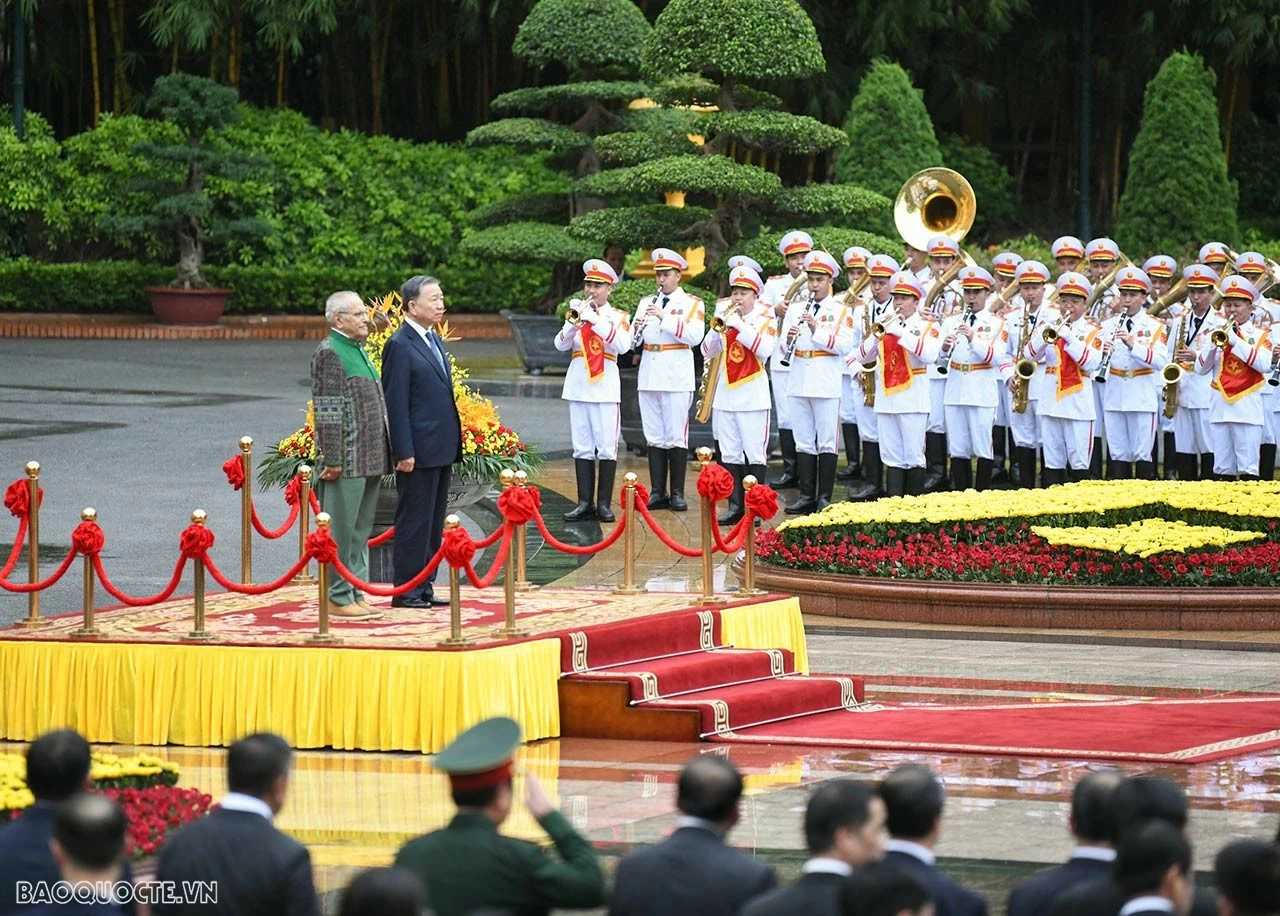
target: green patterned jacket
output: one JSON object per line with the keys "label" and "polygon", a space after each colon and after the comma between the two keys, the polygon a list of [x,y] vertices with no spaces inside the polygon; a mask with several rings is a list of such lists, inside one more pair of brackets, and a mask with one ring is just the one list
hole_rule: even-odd
{"label": "green patterned jacket", "polygon": [[314,435],[317,449],[316,474],[328,466],[342,466],[342,477],[367,477],[384,475],[392,471],[385,403],[377,372],[361,345],[334,330],[316,349],[311,362],[312,395],[315,421]]}

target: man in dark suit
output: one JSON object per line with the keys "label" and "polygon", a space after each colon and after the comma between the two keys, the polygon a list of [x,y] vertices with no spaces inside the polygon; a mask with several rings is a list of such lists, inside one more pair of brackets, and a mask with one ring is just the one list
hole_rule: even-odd
{"label": "man in dark suit", "polygon": [[1194,889],[1191,846],[1179,830],[1163,820],[1149,820],[1131,828],[1118,844],[1114,875],[1125,901],[1119,910],[1120,916],[1186,916],[1190,910]]}
{"label": "man in dark suit", "polygon": [[49,902],[31,909],[28,916],[123,916],[124,911],[111,897],[111,890],[123,877],[123,872],[127,821],[121,806],[102,794],[83,792],[63,802],[55,815],[51,850],[59,865],[61,882],[78,890],[69,902]]}
{"label": "man in dark suit", "polygon": [[890,837],[886,861],[908,871],[926,886],[934,900],[938,916],[987,916],[987,905],[984,898],[943,875],[936,867],[936,857],[933,850],[940,836],[945,794],[941,782],[928,768],[918,765],[903,765],[890,772],[881,785],[879,792],[886,805]]}
{"label": "man in dark suit", "polygon": [[1124,780],[1124,773],[1113,768],[1089,772],[1077,784],[1073,792],[1069,820],[1070,829],[1078,844],[1066,863],[1041,873],[1017,885],[1010,894],[1007,907],[1007,916],[1038,916],[1048,911],[1058,896],[1068,889],[1077,885],[1109,877],[1115,857],[1112,823],[1112,798],[1116,789]]}
{"label": "man in dark suit", "polygon": [[[402,585],[417,576],[441,546],[452,467],[461,457],[461,427],[454,397],[452,371],[437,327],[445,312],[444,294],[437,279],[420,275],[407,280],[400,291],[406,320],[385,344],[382,356],[383,384],[398,492],[393,555],[395,585]],[[392,600],[392,607],[420,608],[448,604],[448,598],[433,595],[434,574],[416,589]]]}
{"label": "man in dark suit", "polygon": [[1256,840],[1240,840],[1227,845],[1218,854],[1215,861],[1215,882],[1220,894],[1222,916],[1273,916],[1280,913],[1280,845]]}
{"label": "man in dark suit", "polygon": [[839,896],[838,916],[935,916],[935,907],[928,889],[911,874],[887,862],[881,861],[868,863],[857,868],[850,877],[842,880]]}
{"label": "man in dark suit", "polygon": [[726,758],[710,753],[691,761],[679,775],[676,804],[681,814],[675,832],[662,843],[633,852],[619,861],[609,912],[610,916],[648,916],[657,912],[667,916],[736,916],[748,901],[774,888],[777,880],[772,868],[725,844],[727,835],[740,818],[739,804],[743,788],[743,778]]}
{"label": "man in dark suit", "polygon": [[155,916],[190,916],[234,913],[238,916],[320,916],[321,908],[315,892],[308,849],[272,826],[272,817],[284,807],[293,752],[281,737],[263,733],[244,738],[231,745],[227,759],[228,794],[211,814],[182,828],[164,843],[158,857],[156,879],[180,888],[190,881],[216,882],[216,904],[194,898],[178,903],[156,901],[151,908]]}
{"label": "man in dark suit", "polygon": [[802,875],[790,886],[776,889],[754,899],[743,908],[741,916],[789,916],[794,913],[809,916],[838,916],[840,889],[846,878],[854,872],[854,867],[883,859],[887,838],[885,805],[871,786],[848,779],[836,779],[823,784],[810,797],[804,817],[804,833],[810,856],[802,868]]}

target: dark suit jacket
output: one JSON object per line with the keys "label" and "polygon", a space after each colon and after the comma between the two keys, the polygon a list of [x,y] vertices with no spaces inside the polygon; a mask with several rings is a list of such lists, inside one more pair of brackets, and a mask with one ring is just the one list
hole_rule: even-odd
{"label": "dark suit jacket", "polygon": [[905,852],[891,851],[886,854],[886,861],[910,873],[926,886],[934,900],[937,916],[987,916],[988,908],[984,898],[945,876],[936,868]]}
{"label": "dark suit jacket", "polygon": [[610,916],[649,916],[660,913],[664,916],[736,916],[748,901],[776,886],[776,876],[771,868],[743,852],[726,845],[720,836],[700,827],[682,827],[662,843],[633,852],[621,860],[616,871],[614,890],[609,909]]}
{"label": "dark suit jacket", "polygon": [[315,892],[308,849],[276,829],[267,819],[256,813],[218,808],[207,817],[183,827],[164,843],[158,856],[156,878],[162,881],[203,881],[217,881],[217,904],[153,905],[154,916],[190,916],[234,913],[238,916],[320,916],[321,908]]}
{"label": "dark suit jacket", "polygon": [[753,899],[741,911],[741,916],[839,916],[839,889],[846,878],[833,873],[816,872],[802,875],[790,886],[775,889]]}
{"label": "dark suit jacket", "polygon": [[[16,913],[29,913],[33,908],[29,905],[17,906],[17,881],[53,883],[61,879],[60,870],[52,854],[50,844],[57,805],[47,802],[37,802],[24,811],[21,817],[0,830],[0,916]],[[133,876],[129,864],[125,863],[120,880],[132,882]],[[134,903],[130,901],[122,907],[131,916],[135,910]]]}
{"label": "dark suit jacket", "polygon": [[[445,370],[419,334],[406,322],[386,342],[382,356],[382,380],[394,461],[415,458],[415,469],[446,467],[461,459],[461,429],[454,396],[452,375]],[[443,345],[437,335],[436,341],[444,354]]]}
{"label": "dark suit jacket", "polygon": [[[1109,876],[1070,888],[1061,894],[1048,912],[1052,916],[1116,916],[1125,903],[1125,895]],[[1189,916],[1218,916],[1217,896],[1210,889],[1196,887]]]}
{"label": "dark suit jacket", "polygon": [[1074,886],[1109,877],[1112,866],[1111,862],[1088,858],[1077,858],[1073,857],[1064,864],[1042,872],[1021,883],[1013,889],[1008,899],[1007,916],[1041,916],[1048,911],[1060,894]]}

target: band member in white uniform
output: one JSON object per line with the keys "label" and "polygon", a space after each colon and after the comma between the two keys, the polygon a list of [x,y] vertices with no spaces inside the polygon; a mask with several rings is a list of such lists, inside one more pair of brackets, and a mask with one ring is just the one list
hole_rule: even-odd
{"label": "band member in white uniform", "polygon": [[1196,372],[1196,356],[1204,342],[1224,321],[1211,305],[1219,278],[1218,273],[1204,264],[1191,264],[1182,273],[1188,284],[1188,308],[1176,324],[1170,344],[1174,359],[1184,371],[1178,386],[1178,409],[1173,421],[1180,480],[1213,479],[1213,446],[1209,418],[1209,409],[1213,395],[1210,375]]}
{"label": "band member in white uniform", "polygon": [[831,502],[838,459],[836,441],[842,388],[843,360],[853,342],[852,309],[832,295],[833,282],[840,269],[834,258],[825,251],[812,251],[805,258],[804,269],[808,277],[808,298],[793,301],[784,321],[780,339],[786,342],[784,360],[791,362],[790,393],[800,481],[798,499],[785,507],[788,514],[800,514],[822,509]]}
{"label": "band member in white uniform", "polygon": [[[1039,261],[1027,260],[1020,264],[1016,273],[1023,306],[1008,313],[1006,319],[1010,342],[1008,359],[1000,374],[1012,392],[1017,383],[1014,370],[1019,360],[1025,358],[1035,363],[1028,346],[1030,337],[1044,327],[1055,325],[1061,317],[1055,308],[1044,303],[1048,273],[1047,267]],[[1026,408],[1020,413],[1014,410],[1011,399],[1010,417],[1011,429],[1015,446],[1013,460],[1019,466],[1019,486],[1033,489],[1036,485],[1037,448],[1040,444],[1037,406],[1045,376],[1043,366],[1037,363],[1029,383]]]}
{"label": "band member in white uniform", "polygon": [[[857,413],[857,406],[864,398],[855,369],[846,364],[844,370],[840,414],[842,439],[846,457],[846,467],[837,473],[837,480],[850,480],[861,475],[860,452],[860,437]],[[848,290],[837,297],[854,310],[869,298],[867,270],[867,262],[872,256],[868,249],[854,245],[844,252],[843,259]]]}
{"label": "band member in white uniform", "polygon": [[[609,523],[616,519],[610,505],[616,471],[620,418],[620,382],[616,363],[618,355],[631,349],[631,328],[628,314],[609,305],[608,299],[618,275],[604,260],[590,259],[583,264],[585,299],[570,303],[580,315],[577,325],[568,319],[554,340],[556,349],[573,353],[565,378],[562,399],[569,401],[571,432],[577,482],[578,506],[563,516],[568,521],[596,518]],[[596,477],[597,461],[599,468],[598,491]]]}
{"label": "band member in white uniform", "polygon": [[735,488],[725,512],[717,519],[722,526],[736,524],[744,514],[743,480],[748,473],[764,482],[770,425],[770,397],[769,380],[764,368],[777,342],[773,310],[757,298],[764,285],[757,271],[739,265],[730,272],[730,297],[717,303],[716,316],[725,322],[724,333],[709,330],[701,346],[704,359],[710,360],[723,352],[712,405],[712,429],[720,448],[723,466],[734,476]]}
{"label": "band member in white uniform", "polygon": [[1214,447],[1214,475],[1220,479],[1257,479],[1263,425],[1265,421],[1262,389],[1272,368],[1273,348],[1266,332],[1252,322],[1256,289],[1250,281],[1239,275],[1224,277],[1221,283],[1223,319],[1228,323],[1219,331],[1226,334],[1226,346],[1220,348],[1209,334],[1198,351],[1196,371],[1212,378],[1210,421]]}
{"label": "band member in white uniform", "polygon": [[1156,479],[1155,466],[1151,458],[1157,426],[1157,414],[1161,409],[1160,394],[1151,377],[1169,362],[1169,350],[1163,324],[1143,311],[1151,286],[1149,278],[1139,267],[1124,267],[1117,276],[1119,313],[1103,322],[1101,331],[1105,372],[1097,377],[1104,387],[1103,400],[1106,416],[1106,433],[1109,455],[1107,473],[1109,479],[1125,478]]}
{"label": "band member in white uniform", "polygon": [[[1176,449],[1174,433],[1174,419],[1165,415],[1161,408],[1157,416],[1157,423],[1160,434],[1157,438],[1152,458],[1156,465],[1162,467],[1163,479],[1177,479],[1178,463],[1175,458]],[[1150,257],[1143,263],[1142,270],[1148,274],[1151,284],[1148,306],[1153,306],[1155,301],[1165,296],[1173,287],[1178,268],[1176,260],[1168,255],[1158,254]],[[1178,302],[1172,304],[1156,318],[1164,325],[1171,354],[1173,349],[1173,332],[1184,303]],[[1158,399],[1163,400],[1164,383],[1162,373],[1157,371],[1152,377],[1152,384],[1157,390]]]}
{"label": "band member in white uniform", "polygon": [[1038,404],[1044,458],[1043,481],[1045,486],[1087,479],[1090,473],[1095,407],[1092,391],[1093,377],[1103,361],[1098,325],[1085,315],[1086,301],[1093,288],[1081,273],[1070,271],[1060,276],[1056,285],[1061,316],[1058,325],[1044,325],[1030,339],[1029,348],[1033,358],[1045,364],[1046,378]]}
{"label": "band member in white uniform", "polygon": [[[1119,257],[1119,247],[1111,238],[1101,237],[1090,241],[1086,246],[1087,276],[1095,288],[1114,268]],[[1095,425],[1095,445],[1091,470],[1096,478],[1103,477],[1102,465],[1105,452],[1103,446],[1106,440],[1105,425],[1105,407],[1103,401],[1105,385],[1095,384],[1093,388],[1097,418]],[[1089,310],[1089,317],[1100,325],[1113,314],[1118,306],[1116,289],[1113,283],[1100,292]]]}
{"label": "band member in white uniform", "polygon": [[[640,303],[633,326],[633,346],[641,352],[637,380],[638,398],[650,472],[650,498],[647,505],[650,510],[668,508],[679,513],[688,510],[684,492],[688,460],[688,433],[689,413],[696,385],[692,347],[701,343],[704,334],[705,304],[701,299],[685,293],[680,287],[681,276],[688,264],[682,256],[669,248],[656,248],[652,253],[658,292]],[[668,475],[670,479],[670,493],[668,497]]]}
{"label": "band member in white uniform", "polygon": [[[777,247],[784,258],[786,273],[769,277],[761,297],[764,302],[773,308],[779,332],[790,302],[796,297],[805,298],[807,287],[803,267],[804,259],[813,247],[813,240],[806,232],[796,230],[784,234]],[[771,358],[769,369],[779,432],[779,445],[783,460],[782,475],[768,483],[779,490],[798,485],[796,447],[792,424],[789,396],[789,367],[780,365],[780,346]]]}
{"label": "band member in white uniform", "polygon": [[957,490],[974,488],[971,459],[977,458],[977,490],[990,489],[993,468],[992,435],[1000,385],[998,366],[1007,360],[1007,336],[1004,319],[992,313],[986,306],[994,281],[990,273],[981,267],[963,267],[957,277],[963,291],[963,310],[941,322],[941,356],[948,369],[945,379],[945,408],[952,487]]}
{"label": "band member in white uniform", "polygon": [[[1016,462],[1006,467],[1007,458],[1012,446],[1009,433],[1009,408],[1010,392],[1007,386],[1001,385],[999,390],[995,426],[993,430],[993,455],[994,459],[993,482],[998,483],[1012,479],[1017,484],[1016,474],[1018,470]],[[1006,318],[1022,304],[1017,294],[1016,268],[1025,259],[1014,251],[1002,251],[992,258],[996,284],[991,295],[998,298],[1008,287],[1013,286],[1004,299],[1005,306],[995,314]]]}
{"label": "band member in white uniform", "polygon": [[[945,488],[948,483],[946,475],[948,454],[946,416],[944,406],[947,376],[945,362],[929,365],[927,374],[931,399],[931,406],[925,441],[926,465],[924,492],[931,492]],[[930,239],[928,244],[930,280],[925,287],[927,299],[934,285],[953,267],[959,256],[959,247],[953,238],[940,235]],[[940,324],[943,319],[958,312],[961,306],[961,290],[958,281],[953,279],[936,297],[928,309],[922,301],[920,309],[923,319]]]}
{"label": "band member in white uniform", "polygon": [[893,277],[893,309],[881,333],[873,333],[862,340],[856,356],[865,364],[875,361],[877,386],[875,404],[882,457],[886,466],[886,493],[890,496],[922,493],[924,480],[924,442],[930,402],[926,372],[927,366],[937,361],[941,341],[939,328],[916,313],[925,291],[913,274],[903,271]]}
{"label": "band member in white uniform", "polygon": [[1215,241],[1203,243],[1198,254],[1198,260],[1215,271],[1221,276],[1226,275],[1233,266],[1230,261],[1230,256],[1226,247],[1223,243]]}
{"label": "band member in white uniform", "polygon": [[1053,242],[1051,249],[1059,275],[1079,271],[1085,256],[1085,246],[1079,238],[1072,236],[1062,236]]}
{"label": "band member in white uniform", "polygon": [[884,495],[883,482],[884,467],[878,437],[878,421],[874,404],[876,356],[873,351],[869,364],[860,360],[858,350],[876,323],[887,324],[892,316],[893,301],[891,292],[894,278],[899,271],[899,264],[891,256],[881,254],[872,256],[868,261],[869,299],[857,307],[853,314],[854,335],[846,365],[852,373],[853,385],[861,393],[855,400],[858,424],[863,450],[863,485],[851,486],[847,495],[850,500],[859,501],[879,498]]}
{"label": "band member in white uniform", "polygon": [[[1262,293],[1266,285],[1272,282],[1268,275],[1266,260],[1262,254],[1254,251],[1246,251],[1237,256],[1236,269],[1239,274],[1249,280],[1260,292],[1255,301],[1255,307],[1252,319],[1256,326],[1267,331],[1275,352],[1276,332],[1276,323],[1280,321],[1280,302],[1266,298]],[[1265,480],[1273,480],[1275,472],[1277,441],[1280,437],[1280,386],[1268,383],[1263,390],[1264,418],[1263,438],[1260,453],[1259,476]]]}

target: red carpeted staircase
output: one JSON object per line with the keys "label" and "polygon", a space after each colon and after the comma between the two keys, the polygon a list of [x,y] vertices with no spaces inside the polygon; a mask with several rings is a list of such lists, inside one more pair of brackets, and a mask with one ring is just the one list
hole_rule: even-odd
{"label": "red carpeted staircase", "polygon": [[668,740],[691,740],[728,736],[733,730],[775,724],[817,714],[855,708],[863,699],[863,680],[852,677],[810,677],[796,673],[794,655],[787,649],[750,650],[727,646],[722,639],[720,612],[711,608],[666,614],[574,632],[562,637],[561,729],[564,736]]}

